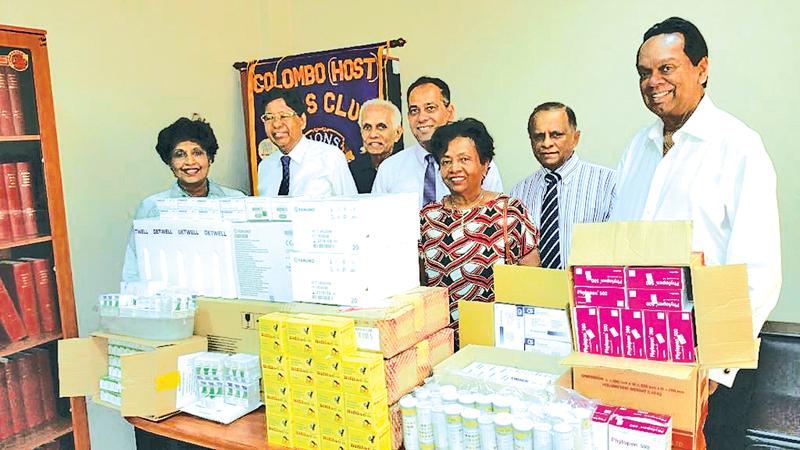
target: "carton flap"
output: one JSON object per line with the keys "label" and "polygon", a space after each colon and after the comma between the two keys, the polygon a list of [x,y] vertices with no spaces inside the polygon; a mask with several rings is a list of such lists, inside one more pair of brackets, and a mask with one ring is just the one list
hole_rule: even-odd
{"label": "carton flap", "polygon": [[159,415],[156,411],[155,385],[157,368],[156,352],[140,352],[121,356],[120,360],[123,375],[121,381],[122,388],[120,409],[123,416],[152,416]]}
{"label": "carton flap", "polygon": [[573,352],[562,360],[561,364],[568,365],[574,367],[601,367],[622,370],[627,370],[679,379],[688,379],[697,370],[696,366],[690,365],[637,359],[610,357],[606,356],[577,352]]}
{"label": "carton flap", "polygon": [[458,304],[459,324],[459,343],[462,348],[470,344],[494,346],[494,303],[474,301],[459,300]]}
{"label": "carton flap", "polygon": [[692,232],[691,221],[656,221],[654,222],[617,222],[582,224],[575,224],[572,236],[572,243],[569,259],[569,265],[625,265],[634,266],[639,265],[688,266],[690,261]]}
{"label": "carton flap", "polygon": [[757,368],[759,341],[754,338],[751,307],[749,297],[746,265],[727,265],[729,266],[697,267],[692,269],[692,286],[695,305],[695,318],[697,326],[698,353],[701,365],[708,368]]}
{"label": "carton flap", "polygon": [[522,305],[539,306],[543,307],[564,309],[569,302],[570,294],[567,272],[562,270],[546,269],[541,268],[498,264],[494,266],[495,298],[498,302]]}
{"label": "carton flap", "polygon": [[[172,345],[183,340],[175,340],[171,341],[163,340],[153,340],[134,337],[109,333],[100,331],[91,333],[92,336],[99,337],[106,339],[119,340],[155,348]],[[191,337],[186,339],[191,339]]]}
{"label": "carton flap", "polygon": [[60,397],[67,397],[93,395],[99,393],[99,379],[107,373],[108,360],[107,349],[107,340],[100,338],[88,337],[90,338],[81,338],[63,339],[58,341],[58,358],[59,392]]}

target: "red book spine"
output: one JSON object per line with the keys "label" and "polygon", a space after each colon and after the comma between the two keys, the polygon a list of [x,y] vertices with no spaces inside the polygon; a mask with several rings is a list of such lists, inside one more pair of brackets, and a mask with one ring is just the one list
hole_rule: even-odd
{"label": "red book spine", "polygon": [[42,258],[20,258],[21,261],[25,261],[30,263],[33,271],[34,282],[37,301],[39,308],[39,314],[43,332],[48,333],[56,332],[59,328],[59,321],[53,280],[55,275],[51,272],[49,260]]}
{"label": "red book spine", "polygon": [[0,136],[11,136],[15,134],[12,116],[12,109],[9,88],[8,90],[7,78],[6,74],[9,68],[4,66],[0,66]]}
{"label": "red book spine", "polygon": [[13,432],[13,427],[11,419],[11,412],[8,400],[8,391],[4,364],[7,364],[8,359],[0,358],[0,442],[11,436]]}
{"label": "red book spine", "polygon": [[34,236],[38,235],[38,227],[36,219],[36,214],[31,172],[29,162],[24,161],[16,163],[18,185],[20,192],[20,201],[23,218],[24,232],[26,236]]}
{"label": "red book spine", "polygon": [[39,376],[43,413],[45,422],[50,422],[57,416],[56,407],[56,399],[53,380],[53,376],[50,363],[49,352],[43,349],[32,350],[36,358],[37,373]]}
{"label": "red book spine", "polygon": [[25,126],[25,122],[21,97],[19,86],[19,80],[17,72],[14,69],[6,68],[6,80],[9,93],[11,108],[11,113],[14,130],[16,135],[23,135],[26,133]]}
{"label": "red book spine", "polygon": [[27,331],[10,295],[3,282],[0,282],[0,327],[8,339],[12,342],[20,340],[27,335]]}
{"label": "red book spine", "polygon": [[24,224],[22,213],[20,191],[17,176],[16,163],[3,163],[0,167],[5,185],[8,210],[11,220],[11,224],[12,238],[17,239],[25,237]]}
{"label": "red book spine", "polygon": [[36,427],[44,422],[44,416],[40,383],[38,372],[38,366],[35,357],[32,353],[24,352],[19,352],[20,378],[20,383],[23,395],[22,400],[25,417],[29,428]]}
{"label": "red book spine", "polygon": [[41,334],[41,329],[39,318],[37,303],[33,281],[33,272],[30,263],[18,261],[0,261],[0,277],[16,303],[29,337],[34,337]]}
{"label": "red book spine", "polygon": [[12,240],[13,237],[11,225],[11,219],[9,211],[6,189],[4,179],[0,183],[0,241],[7,241]]}
{"label": "red book spine", "polygon": [[22,395],[22,390],[20,382],[18,358],[8,358],[8,362],[5,366],[6,372],[6,379],[8,391],[9,408],[11,413],[12,429],[13,434],[17,434],[29,428],[28,427],[23,409]]}

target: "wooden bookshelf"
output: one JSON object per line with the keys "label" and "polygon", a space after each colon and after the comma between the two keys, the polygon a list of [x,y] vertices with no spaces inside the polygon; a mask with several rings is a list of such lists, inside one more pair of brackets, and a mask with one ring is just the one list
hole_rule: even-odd
{"label": "wooden bookshelf", "polygon": [[53,333],[47,333],[31,338],[26,338],[20,341],[9,343],[4,343],[0,344],[0,357],[4,357],[22,351],[37,347],[62,338],[62,333],[60,331]]}
{"label": "wooden bookshelf", "polygon": [[[33,348],[44,348],[51,352],[51,364],[57,363],[53,341],[63,338],[78,338],[78,331],[64,200],[51,80],[46,31],[14,26],[0,25],[0,64],[7,83],[0,87],[0,107],[11,113],[13,128],[9,133],[8,121],[2,122],[4,115],[0,115],[0,163],[28,162],[30,170],[23,179],[30,182],[19,187],[27,193],[32,192],[32,206],[29,197],[21,197],[22,202],[28,200],[28,206],[21,206],[24,211],[34,211],[39,236],[28,238],[12,231],[18,238],[0,242],[0,258],[36,257],[49,259],[61,331],[12,343],[0,343],[0,356],[7,356]],[[0,443],[0,448],[31,449],[60,437],[65,448],[90,449],[85,399],[77,397],[59,401],[70,405],[60,405],[59,410],[68,414],[47,425],[30,430]],[[4,179],[5,186],[13,186]]]}
{"label": "wooden bookshelf", "polygon": [[52,421],[0,442],[0,449],[28,450],[32,450],[40,446],[64,436],[72,431],[72,422],[70,418],[61,417]]}

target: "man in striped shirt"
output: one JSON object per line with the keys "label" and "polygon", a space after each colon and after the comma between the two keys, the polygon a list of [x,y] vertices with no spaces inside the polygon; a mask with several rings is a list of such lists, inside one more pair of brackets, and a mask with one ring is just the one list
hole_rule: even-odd
{"label": "man in striped shirt", "polygon": [[543,267],[563,269],[566,265],[571,243],[573,223],[584,223],[603,222],[608,220],[616,197],[616,173],[611,169],[581,160],[574,151],[580,139],[580,132],[577,128],[576,116],[571,108],[559,102],[548,102],[535,107],[528,120],[528,132],[533,153],[542,167],[516,185],[509,194],[521,200],[527,207],[534,225],[543,233],[539,249]]}

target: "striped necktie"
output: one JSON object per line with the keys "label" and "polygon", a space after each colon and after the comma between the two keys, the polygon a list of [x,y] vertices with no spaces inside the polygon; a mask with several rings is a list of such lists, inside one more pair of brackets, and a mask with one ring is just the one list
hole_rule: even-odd
{"label": "striped necktie", "polygon": [[290,163],[290,156],[286,155],[281,157],[282,171],[282,178],[278,193],[279,196],[283,196],[288,195],[289,191],[290,175],[289,167]]}
{"label": "striped necktie", "polygon": [[436,182],[435,178],[436,174],[435,161],[433,155],[429,154],[425,155],[425,157],[427,164],[424,180],[423,193],[423,206],[428,204],[436,200]]}
{"label": "striped necktie", "polygon": [[558,183],[561,178],[559,174],[552,172],[544,176],[547,184],[541,213],[539,251],[541,262],[541,267],[558,269],[562,267],[559,233]]}

